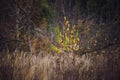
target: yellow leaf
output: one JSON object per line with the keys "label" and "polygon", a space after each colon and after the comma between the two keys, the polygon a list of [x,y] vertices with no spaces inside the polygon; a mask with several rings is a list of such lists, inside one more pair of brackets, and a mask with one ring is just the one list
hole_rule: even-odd
{"label": "yellow leaf", "polygon": [[58,39],[58,43],[61,43],[62,41],[62,39]]}
{"label": "yellow leaf", "polygon": [[69,28],[67,28],[67,31],[69,31]]}
{"label": "yellow leaf", "polygon": [[69,24],[69,21],[66,21],[66,24]]}
{"label": "yellow leaf", "polygon": [[65,15],[64,18],[65,22],[67,19]]}
{"label": "yellow leaf", "polygon": [[68,24],[68,27],[70,27],[70,24]]}
{"label": "yellow leaf", "polygon": [[66,35],[66,41],[69,41],[69,39]]}
{"label": "yellow leaf", "polygon": [[81,39],[77,38],[78,41],[81,41],[79,40]]}

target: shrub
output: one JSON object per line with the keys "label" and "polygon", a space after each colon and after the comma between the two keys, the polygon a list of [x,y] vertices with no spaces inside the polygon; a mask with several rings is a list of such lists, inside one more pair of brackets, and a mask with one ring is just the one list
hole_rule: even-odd
{"label": "shrub", "polygon": [[78,33],[76,26],[77,25],[71,26],[69,22],[66,18],[67,17],[64,17],[65,23],[63,27],[63,30],[62,30],[58,27],[55,28],[55,36],[56,34],[55,41],[57,42],[53,42],[50,46],[52,50],[58,53],[66,53],[64,52],[70,53],[78,50],[79,48],[79,40],[80,42],[79,38]]}

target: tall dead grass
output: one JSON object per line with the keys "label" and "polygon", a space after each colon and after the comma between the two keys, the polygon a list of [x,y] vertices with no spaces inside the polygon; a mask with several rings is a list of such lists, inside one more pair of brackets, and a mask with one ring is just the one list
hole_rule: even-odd
{"label": "tall dead grass", "polygon": [[110,55],[104,54],[98,56],[92,55],[85,55],[79,56],[74,54],[70,54],[54,55],[54,56],[49,54],[45,56],[41,56],[46,53],[41,51],[39,54],[35,55],[31,55],[28,53],[16,51],[12,54],[11,55],[8,51],[7,55],[2,56],[2,54],[0,58],[0,80],[119,80],[120,68],[119,70],[120,64],[119,65],[120,58],[118,57],[120,57],[117,53],[119,52],[117,50],[114,56]]}

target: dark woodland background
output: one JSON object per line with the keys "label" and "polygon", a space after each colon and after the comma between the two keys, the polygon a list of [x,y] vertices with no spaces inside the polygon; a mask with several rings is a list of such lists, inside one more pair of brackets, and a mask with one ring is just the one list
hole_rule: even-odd
{"label": "dark woodland background", "polygon": [[[120,30],[119,26],[120,22],[120,5],[119,7],[120,1],[118,0],[73,0],[28,0],[25,1],[21,0],[1,0],[0,5],[0,50],[3,50],[6,46],[4,43],[10,43],[13,42],[18,43],[21,41],[23,42],[24,40],[21,38],[25,35],[29,36],[30,33],[30,35],[34,33],[35,33],[35,28],[44,29],[44,27],[49,35],[52,31],[52,29],[57,25],[55,24],[61,25],[62,22],[63,24],[63,17],[66,16],[70,20],[71,24],[78,24],[81,22],[84,27],[87,22],[90,26],[88,27],[92,30],[89,34],[85,33],[85,27],[81,28],[79,28],[80,33],[83,33],[83,38],[81,35],[81,40],[85,41],[80,43],[83,43],[81,44],[84,48],[91,44],[85,44],[88,40],[89,39],[94,37],[93,33],[94,34],[100,34],[99,41],[97,48],[110,46],[115,44],[119,45],[120,37]],[[104,41],[103,38],[107,37],[107,41]],[[9,44],[6,44],[8,49],[8,45],[11,47]],[[90,20],[91,22],[95,22],[90,24]],[[43,33],[45,33],[43,29]],[[25,41],[27,42],[29,42],[30,41]],[[18,33],[20,32],[21,34]],[[19,34],[19,38],[18,36]]]}
{"label": "dark woodland background", "polygon": [[[120,80],[120,23],[120,0],[0,0],[0,80]],[[65,23],[64,19],[65,15],[71,26],[77,25],[77,29],[80,41],[79,44],[79,50],[74,52],[71,54],[68,53],[64,54],[58,54],[50,49],[50,43],[56,43],[55,38],[56,36],[54,31],[57,26],[62,30],[64,27],[64,23]]]}

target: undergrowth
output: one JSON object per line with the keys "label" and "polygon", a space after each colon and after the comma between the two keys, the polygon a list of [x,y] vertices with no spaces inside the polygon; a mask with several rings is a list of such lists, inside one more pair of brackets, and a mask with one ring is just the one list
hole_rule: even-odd
{"label": "undergrowth", "polygon": [[113,51],[113,52],[111,51],[112,54],[106,53],[107,54],[102,54],[98,56],[97,56],[94,54],[78,56],[73,53],[69,54],[55,55],[48,54],[44,56],[43,55],[47,53],[44,51],[42,51],[38,54],[31,54],[31,55],[28,53],[16,51],[12,54],[8,52],[7,54],[3,53],[3,55],[0,55],[0,80],[119,80],[119,78],[120,68],[119,70],[120,64],[119,65],[120,58],[119,53],[120,49],[118,48]]}
{"label": "undergrowth", "polygon": [[60,27],[56,27],[55,30],[55,36],[56,34],[55,39],[56,41],[51,44],[50,46],[52,50],[57,52],[58,53],[72,53],[78,50],[79,50],[79,43],[80,39],[79,38],[79,34],[76,27],[78,27],[76,25],[72,26],[71,26],[69,21],[67,20],[66,15],[64,18],[65,22],[63,26],[63,29],[60,29]]}
{"label": "undergrowth", "polygon": [[[95,51],[91,52],[91,46],[94,48],[101,46],[98,44],[101,44],[98,38],[101,38],[101,34],[102,35],[100,31],[96,32],[95,29],[93,32],[90,28],[89,24],[86,21],[85,24],[71,25],[69,21],[64,16],[64,25],[62,28],[58,27],[55,28],[54,40],[50,42],[48,36],[40,35],[43,38],[36,38],[32,36],[30,37],[31,45],[31,52],[25,51],[27,48],[26,49],[24,45],[20,47],[22,47],[23,51],[17,50],[10,52],[7,49],[5,52],[1,52],[0,55],[0,80],[119,80],[120,78],[119,76],[120,72],[120,63],[119,65],[120,57],[120,49],[119,47],[115,48],[117,47],[110,48],[104,51],[97,49],[100,51]],[[62,55],[55,55],[53,54],[58,54],[59,53]],[[22,38],[26,39],[26,35]],[[86,54],[81,53],[83,52],[81,51],[86,52]],[[79,26],[80,27],[82,28],[78,30]],[[95,28],[98,29],[99,26]],[[88,49],[89,53],[87,53]],[[78,53],[77,55],[74,53]],[[93,27],[97,25],[92,26]]]}

